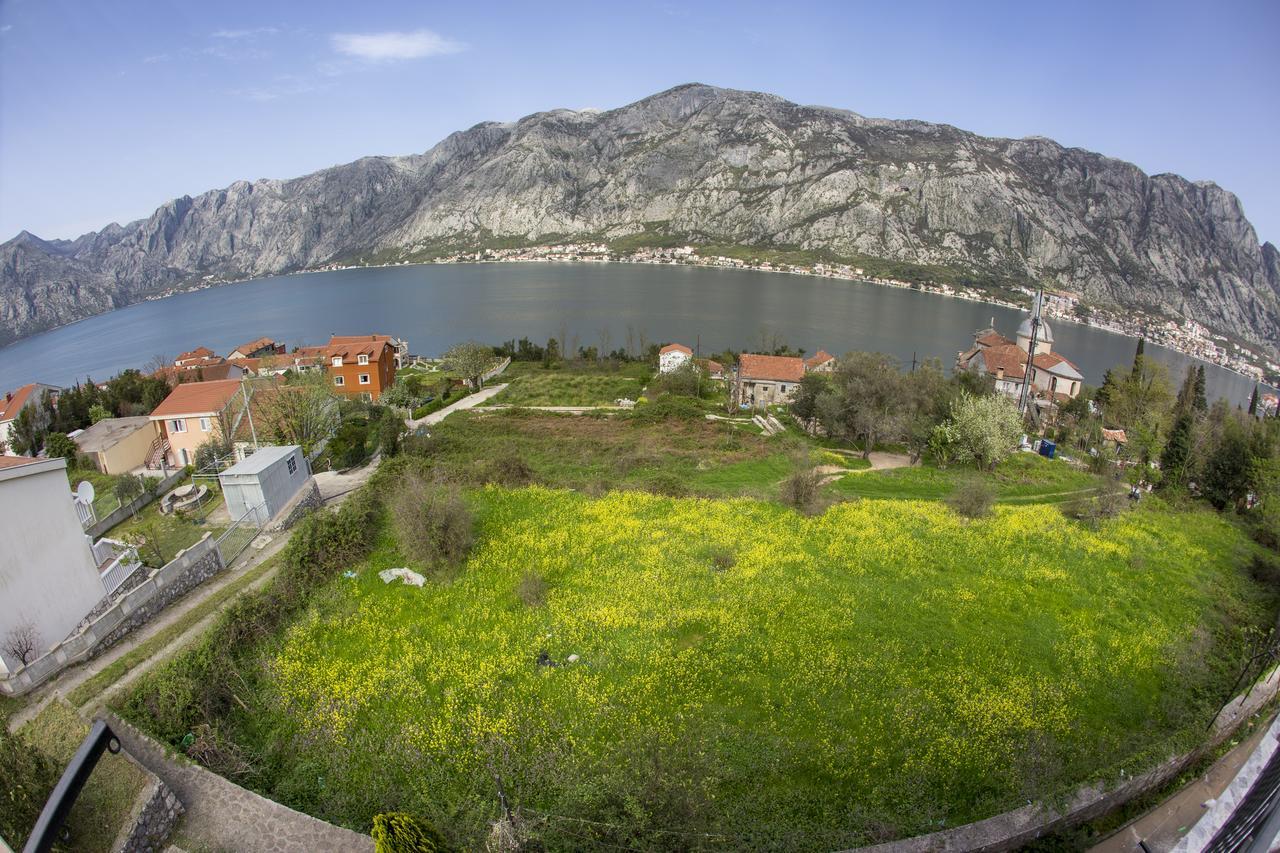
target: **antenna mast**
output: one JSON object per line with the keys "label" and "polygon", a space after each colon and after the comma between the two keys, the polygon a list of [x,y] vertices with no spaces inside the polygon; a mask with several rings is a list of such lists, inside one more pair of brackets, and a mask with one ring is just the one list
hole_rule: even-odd
{"label": "antenna mast", "polygon": [[1019,397],[1019,411],[1025,415],[1030,405],[1030,395],[1029,390],[1034,356],[1038,340],[1038,334],[1041,323],[1041,309],[1043,290],[1039,288],[1033,301],[1031,321],[1030,320],[1031,332],[1022,387]]}

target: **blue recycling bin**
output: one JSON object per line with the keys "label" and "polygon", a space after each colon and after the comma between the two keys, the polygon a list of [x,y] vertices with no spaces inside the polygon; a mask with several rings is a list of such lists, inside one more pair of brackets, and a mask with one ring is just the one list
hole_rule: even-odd
{"label": "blue recycling bin", "polygon": [[1054,458],[1056,450],[1056,445],[1054,442],[1047,440],[1041,440],[1039,448],[1039,454],[1047,458],[1052,459]]}

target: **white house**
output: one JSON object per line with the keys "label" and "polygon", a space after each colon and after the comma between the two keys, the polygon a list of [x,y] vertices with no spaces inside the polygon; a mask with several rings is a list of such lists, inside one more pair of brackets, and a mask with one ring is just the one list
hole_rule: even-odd
{"label": "white house", "polygon": [[12,446],[11,431],[13,423],[24,408],[39,404],[45,391],[56,394],[60,389],[55,386],[38,383],[30,383],[4,395],[0,403],[0,443],[4,444],[4,453],[11,455],[18,455]]}
{"label": "white house", "polygon": [[15,641],[25,635],[33,646],[27,663],[67,637],[107,594],[107,583],[116,579],[119,555],[106,540],[94,547],[84,533],[72,501],[64,458],[0,457],[0,525],[0,678],[4,678],[23,664],[14,652]]}
{"label": "white house", "polygon": [[659,372],[664,373],[673,372],[691,360],[694,352],[686,346],[674,342],[662,348],[659,352]]}

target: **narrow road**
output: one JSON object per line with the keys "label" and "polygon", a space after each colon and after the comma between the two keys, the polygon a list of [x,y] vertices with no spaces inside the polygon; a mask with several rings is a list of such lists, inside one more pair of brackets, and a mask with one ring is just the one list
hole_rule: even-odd
{"label": "narrow road", "polygon": [[453,412],[472,408],[477,406],[499,393],[507,387],[507,382],[485,388],[435,412],[417,420],[410,419],[406,420],[406,424],[411,431],[420,426],[430,426],[438,423]]}

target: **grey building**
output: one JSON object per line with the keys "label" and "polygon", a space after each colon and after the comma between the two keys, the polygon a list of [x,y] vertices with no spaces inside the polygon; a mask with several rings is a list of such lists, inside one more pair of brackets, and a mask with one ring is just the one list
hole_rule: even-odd
{"label": "grey building", "polygon": [[300,447],[293,445],[263,447],[233,466],[220,473],[219,478],[228,511],[233,519],[238,519],[251,509],[256,509],[255,516],[259,524],[264,524],[279,513],[311,480],[311,472]]}

